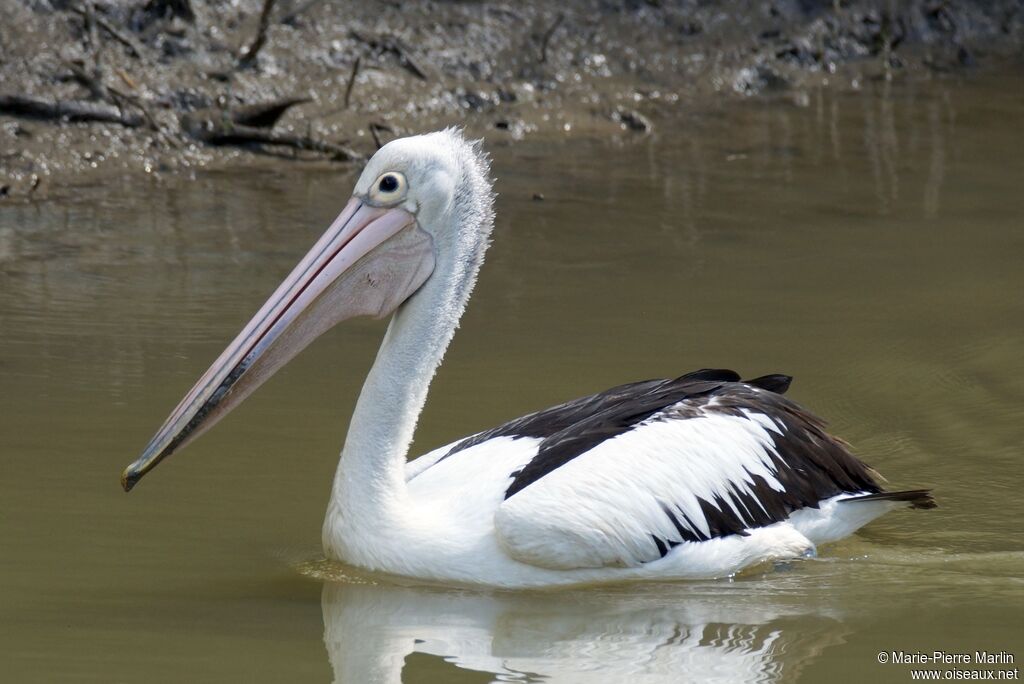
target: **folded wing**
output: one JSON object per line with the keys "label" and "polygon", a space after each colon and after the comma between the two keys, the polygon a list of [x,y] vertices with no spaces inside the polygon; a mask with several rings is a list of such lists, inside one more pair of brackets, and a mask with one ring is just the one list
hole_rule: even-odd
{"label": "folded wing", "polygon": [[735,535],[786,520],[793,511],[810,507],[839,494],[872,494],[881,492],[873,471],[850,453],[845,444],[825,433],[822,422],[780,395],[790,382],[787,376],[771,376],[743,382],[733,372],[704,370],[670,381],[653,381],[621,387],[614,399],[594,403],[599,409],[545,436],[534,459],[515,475],[494,518],[499,539],[511,555],[522,562],[557,569],[616,566],[631,567],[661,559],[675,547]]}

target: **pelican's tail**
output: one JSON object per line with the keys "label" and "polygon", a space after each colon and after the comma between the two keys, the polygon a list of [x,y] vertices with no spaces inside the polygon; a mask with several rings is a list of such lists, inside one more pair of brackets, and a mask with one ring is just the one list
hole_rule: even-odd
{"label": "pelican's tail", "polygon": [[876,501],[906,502],[909,508],[918,509],[929,509],[936,508],[937,504],[930,490],[925,489],[890,492],[882,492],[869,494],[843,499],[841,503]]}

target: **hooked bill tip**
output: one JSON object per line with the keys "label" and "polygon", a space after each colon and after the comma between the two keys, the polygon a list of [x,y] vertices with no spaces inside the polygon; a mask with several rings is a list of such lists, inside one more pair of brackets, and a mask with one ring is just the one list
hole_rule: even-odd
{"label": "hooked bill tip", "polygon": [[123,472],[121,476],[121,485],[125,492],[130,492],[131,490],[137,483],[141,477],[141,475],[132,471],[132,467],[127,467]]}

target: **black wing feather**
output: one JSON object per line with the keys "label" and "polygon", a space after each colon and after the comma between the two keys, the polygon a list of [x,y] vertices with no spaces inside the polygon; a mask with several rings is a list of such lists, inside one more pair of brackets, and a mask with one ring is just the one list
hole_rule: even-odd
{"label": "black wing feather", "polygon": [[[687,374],[675,380],[657,379],[633,382],[614,387],[599,393],[569,401],[544,410],[532,413],[471,436],[455,444],[440,460],[493,438],[501,436],[547,438],[582,422],[611,408],[624,406],[632,400],[643,400],[654,393],[663,398],[653,399],[654,404],[664,401],[654,411],[670,405],[673,394],[679,394],[682,385],[691,381],[726,382],[740,381],[740,376],[731,370],[705,369]],[[664,389],[670,385],[678,385],[675,392],[669,392],[666,397]]]}
{"label": "black wing feather", "polygon": [[[520,471],[506,491],[506,499],[578,456],[606,440],[628,431],[658,413],[687,400],[706,399],[728,387],[745,387],[744,383],[734,371],[722,369],[703,369],[682,376],[673,380],[647,381],[629,393],[606,397],[599,409],[560,429],[538,436],[543,438],[536,457]],[[788,388],[788,376],[774,375],[757,379],[768,385],[765,389],[773,393],[773,388]]]}
{"label": "black wing feather", "polygon": [[[874,471],[851,453],[845,443],[825,432],[824,422],[781,395],[790,387],[791,376],[774,374],[744,381],[733,370],[703,369],[672,379],[659,379],[634,382],[533,413],[460,441],[442,459],[498,436],[541,438],[536,456],[525,467],[511,474],[512,480],[504,496],[508,498],[606,440],[622,434],[650,420],[679,420],[717,414],[748,418],[748,411],[768,416],[780,429],[771,433],[776,454],[769,454],[783,491],[772,488],[761,476],[750,474],[749,492],[734,489],[730,495],[735,508],[720,498],[699,502],[710,532],[706,534],[677,508],[665,505],[663,509],[683,541],[699,541],[736,534],[745,535],[747,530],[785,520],[796,509],[818,506],[821,501],[843,493],[883,494]],[[678,540],[654,538],[658,558],[677,544]]]}

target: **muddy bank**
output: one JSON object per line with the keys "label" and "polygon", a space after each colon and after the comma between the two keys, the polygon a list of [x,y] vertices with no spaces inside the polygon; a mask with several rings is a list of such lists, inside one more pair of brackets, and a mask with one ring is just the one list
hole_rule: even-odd
{"label": "muddy bank", "polygon": [[216,165],[267,163],[352,163],[395,136],[457,122],[496,141],[536,134],[642,134],[683,111],[729,98],[780,97],[800,106],[808,89],[822,85],[854,89],[866,79],[930,78],[1019,59],[1024,38],[1024,7],[1020,1],[943,3],[932,0],[856,2],[802,0],[769,2],[612,2],[568,0],[559,3],[441,2],[354,2],[315,0],[238,0],[229,3],[200,0],[25,0],[0,6],[0,199],[43,198],[71,185],[93,184],[120,172],[163,173]]}

